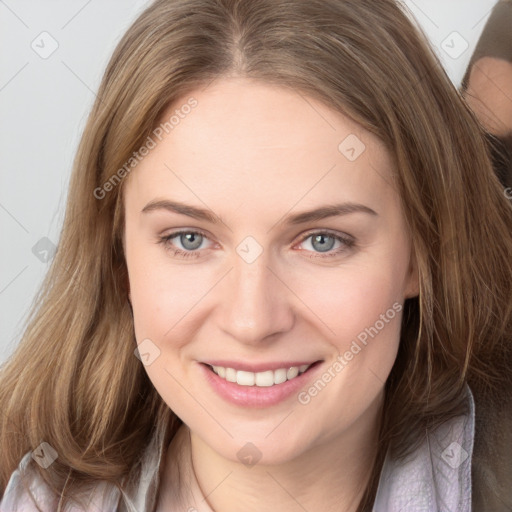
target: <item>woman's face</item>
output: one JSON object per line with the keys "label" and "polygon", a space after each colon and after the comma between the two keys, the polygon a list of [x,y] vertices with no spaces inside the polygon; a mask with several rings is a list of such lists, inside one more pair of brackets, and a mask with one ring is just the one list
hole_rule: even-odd
{"label": "woman's face", "polygon": [[[236,461],[247,451],[268,463],[288,461],[314,447],[359,429],[374,421],[382,401],[384,384],[396,358],[404,299],[417,295],[418,282],[411,256],[411,245],[397,194],[391,183],[392,162],[381,141],[358,125],[316,101],[289,90],[239,78],[222,79],[175,102],[163,117],[165,128],[157,131],[148,153],[131,173],[125,188],[125,247],[136,338],[148,376],[169,407],[206,443],[223,457]],[[209,366],[217,366],[218,376]]]}

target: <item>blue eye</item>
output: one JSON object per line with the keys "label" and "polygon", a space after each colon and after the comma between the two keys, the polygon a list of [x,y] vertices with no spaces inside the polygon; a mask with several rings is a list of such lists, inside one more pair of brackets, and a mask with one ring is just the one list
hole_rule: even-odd
{"label": "blue eye", "polygon": [[[308,234],[302,238],[301,244],[311,238],[310,246],[319,251],[314,253],[310,258],[317,258],[315,257],[325,258],[338,256],[349,248],[353,247],[355,243],[354,239],[345,235],[334,234],[330,232],[325,232],[321,231]],[[336,241],[341,242],[341,247],[335,250],[332,250]],[[330,239],[330,241],[325,241]]]}
{"label": "blue eye", "polygon": [[[159,242],[163,244],[166,249],[170,250],[175,254],[173,255],[186,258],[197,257],[201,255],[197,250],[201,245],[201,242],[207,237],[204,233],[197,231],[190,231],[182,230],[160,238]],[[170,241],[179,237],[180,244],[184,247],[185,250],[177,248]]]}
{"label": "blue eye", "polygon": [[[209,240],[205,233],[200,231],[188,230],[181,230],[159,238],[158,243],[162,243],[166,249],[172,252],[174,256],[181,258],[196,258],[201,256],[202,251],[200,248],[204,240]],[[303,244],[307,239],[312,239],[311,244],[312,249],[310,258],[322,258],[339,256],[339,255],[355,245],[355,240],[347,235],[341,235],[323,231],[311,232],[302,238],[300,244]],[[176,247],[172,241],[177,238],[183,249]],[[342,245],[335,250],[333,249],[336,242],[338,242]]]}

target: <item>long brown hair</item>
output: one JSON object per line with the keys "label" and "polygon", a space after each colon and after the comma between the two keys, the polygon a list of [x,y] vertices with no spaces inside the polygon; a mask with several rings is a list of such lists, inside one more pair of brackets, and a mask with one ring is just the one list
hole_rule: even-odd
{"label": "long brown hair", "polygon": [[428,429],[461,412],[465,383],[469,383],[477,402],[500,394],[506,385],[510,386],[512,314],[512,207],[493,172],[483,130],[448,78],[424,36],[395,0],[157,0],[138,18],[119,43],[107,67],[76,156],[58,250],[36,300],[21,342],[0,373],[0,488],[2,492],[22,456],[45,440],[60,454],[49,470],[36,469],[66,502],[80,486],[102,479],[121,486],[139,459],[157,425],[172,421],[172,435],[181,424],[153,387],[140,361],[133,355],[135,344],[132,315],[127,298],[127,273],[123,250],[123,179],[104,194],[94,193],[116,174],[149,137],[170,102],[223,76],[237,75],[288,88],[318,100],[358,122],[383,141],[395,161],[395,182],[410,230],[420,278],[420,295],[406,302],[398,357],[388,380],[377,462],[359,510],[371,507],[385,450],[389,447],[394,457],[403,457],[417,446]]}

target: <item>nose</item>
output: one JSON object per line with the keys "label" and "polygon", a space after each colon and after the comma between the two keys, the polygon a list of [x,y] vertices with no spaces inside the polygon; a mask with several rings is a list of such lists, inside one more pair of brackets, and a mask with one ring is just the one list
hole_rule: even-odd
{"label": "nose", "polygon": [[250,345],[255,345],[276,340],[276,334],[285,332],[291,329],[295,320],[291,299],[292,293],[273,268],[270,267],[264,251],[254,262],[248,263],[235,254],[233,270],[227,275],[222,284],[221,311],[221,329],[239,342]]}

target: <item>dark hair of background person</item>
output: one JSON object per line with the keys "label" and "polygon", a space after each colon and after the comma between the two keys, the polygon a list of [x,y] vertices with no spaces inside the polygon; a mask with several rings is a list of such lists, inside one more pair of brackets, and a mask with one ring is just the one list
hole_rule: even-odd
{"label": "dark hair of background person", "polygon": [[[480,59],[489,57],[507,62],[512,66],[512,0],[500,0],[494,6],[481,34],[461,82],[460,88],[464,97],[474,93],[473,89],[470,85],[475,77],[471,75],[475,67],[479,65]],[[487,132],[486,138],[490,148],[495,171],[500,181],[504,187],[512,190],[512,125],[509,125],[507,133],[498,134]],[[512,79],[506,89],[495,83],[490,79],[487,87],[491,88],[489,94],[495,94],[508,98],[512,103]],[[490,107],[491,116],[493,108],[498,108],[494,105]],[[501,80],[502,86],[505,81]]]}

